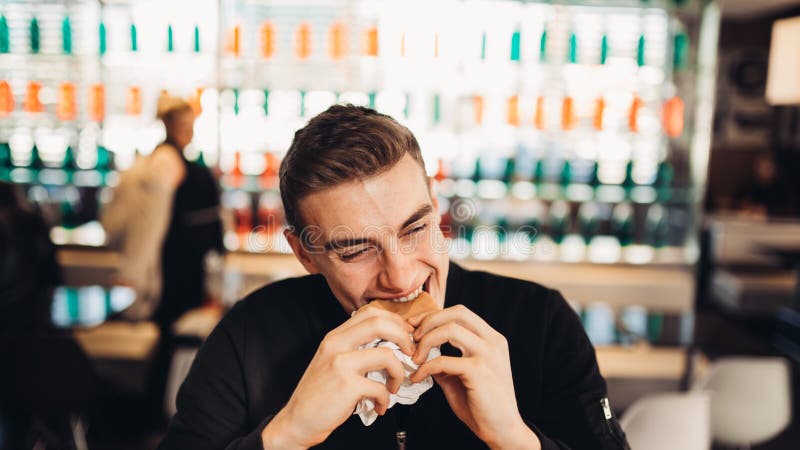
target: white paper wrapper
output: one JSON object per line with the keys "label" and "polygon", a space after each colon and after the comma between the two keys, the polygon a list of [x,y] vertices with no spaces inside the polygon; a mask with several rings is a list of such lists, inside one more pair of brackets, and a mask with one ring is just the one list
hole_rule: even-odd
{"label": "white paper wrapper", "polygon": [[[403,353],[396,344],[381,340],[377,340],[360,347],[360,349],[368,349],[378,347],[390,348],[398,359],[404,364],[405,380],[396,394],[390,394],[389,408],[398,403],[405,405],[414,404],[422,394],[433,386],[433,379],[429,376],[419,383],[413,384],[409,381],[409,376],[417,370],[418,366],[412,361],[410,356]],[[378,415],[375,410],[374,402],[370,399],[364,398],[357,404],[354,414],[358,414],[365,426],[369,426],[377,419]],[[372,371],[367,374],[367,378],[386,384],[389,374],[384,370]],[[441,355],[439,347],[433,347],[428,354],[428,361]]]}

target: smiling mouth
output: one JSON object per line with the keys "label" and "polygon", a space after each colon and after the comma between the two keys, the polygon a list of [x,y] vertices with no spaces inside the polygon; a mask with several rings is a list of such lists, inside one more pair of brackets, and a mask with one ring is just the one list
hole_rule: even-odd
{"label": "smiling mouth", "polygon": [[429,276],[424,283],[414,290],[413,292],[406,296],[396,298],[376,299],[372,300],[384,300],[393,302],[398,303],[410,302],[416,299],[423,291],[430,293],[429,289],[431,276]]}

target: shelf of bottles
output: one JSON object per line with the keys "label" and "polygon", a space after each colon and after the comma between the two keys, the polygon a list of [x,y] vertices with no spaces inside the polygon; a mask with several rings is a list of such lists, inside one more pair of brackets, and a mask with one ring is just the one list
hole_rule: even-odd
{"label": "shelf of bottles", "polygon": [[694,260],[693,234],[699,190],[690,173],[691,115],[687,105],[693,92],[691,34],[678,16],[699,5],[668,2],[558,2],[538,3],[509,1],[377,2],[249,2],[223,1],[221,29],[219,168],[225,188],[224,201],[235,213],[237,234],[228,240],[228,246],[253,251],[287,251],[278,234],[282,221],[276,183],[277,166],[296,129],[318,112],[337,102],[367,105],[392,116],[408,126],[419,139],[429,172],[436,180],[445,232],[451,238],[449,250],[455,258],[534,260],[606,263],[685,263]]}
{"label": "shelf of bottles", "polygon": [[[607,263],[683,263],[693,261],[696,253],[692,239],[703,180],[694,175],[699,154],[696,122],[703,119],[694,110],[701,1],[618,0],[585,2],[324,0],[305,1],[177,0],[168,3],[145,0],[112,2],[3,2],[0,34],[0,140],[0,177],[22,184],[35,202],[56,198],[63,205],[52,220],[61,226],[58,242],[102,243],[102,231],[90,226],[89,239],[75,226],[95,218],[117,180],[116,171],[129,167],[136,155],[149,153],[165,135],[155,117],[156,100],[163,91],[188,98],[198,113],[194,140],[185,153],[207,165],[220,177],[224,206],[233,213],[233,226],[225,241],[229,249],[256,252],[288,252],[279,232],[284,225],[277,185],[277,170],[296,130],[333,103],[352,103],[373,107],[405,123],[419,139],[429,173],[436,181],[445,231],[453,257]],[[53,130],[70,129],[70,139],[46,139],[41,123]],[[68,175],[53,178],[46,169],[53,167]],[[32,92],[32,79],[43,86]]]}

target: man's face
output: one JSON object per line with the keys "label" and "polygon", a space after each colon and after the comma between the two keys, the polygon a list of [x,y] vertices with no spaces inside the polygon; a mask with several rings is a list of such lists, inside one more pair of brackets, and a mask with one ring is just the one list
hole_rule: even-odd
{"label": "man's face", "polygon": [[418,162],[406,154],[393,168],[379,175],[363,180],[350,182],[309,195],[299,202],[299,211],[306,224],[308,246],[302,246],[297,234],[287,232],[287,237],[295,253],[309,272],[323,274],[333,293],[348,313],[366,304],[373,299],[397,299],[415,293],[421,286],[443,307],[449,261],[439,224],[438,203]]}

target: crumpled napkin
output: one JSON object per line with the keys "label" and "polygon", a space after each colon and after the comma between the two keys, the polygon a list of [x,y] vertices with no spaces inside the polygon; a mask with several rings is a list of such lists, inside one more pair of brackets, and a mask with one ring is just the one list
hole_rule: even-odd
{"label": "crumpled napkin", "polygon": [[[389,408],[398,403],[405,405],[414,404],[422,394],[433,386],[433,380],[430,375],[419,383],[413,384],[409,381],[409,377],[420,367],[412,361],[411,357],[403,353],[397,345],[391,342],[378,339],[360,347],[359,350],[381,347],[390,348],[398,359],[404,364],[405,379],[401,386],[396,394],[390,393],[390,399]],[[378,417],[374,402],[370,399],[364,398],[359,401],[354,413],[358,415],[365,426],[371,425]],[[366,376],[370,379],[381,383],[386,384],[388,377],[386,370],[369,371]],[[429,352],[427,361],[441,355],[440,347],[433,347]]]}

